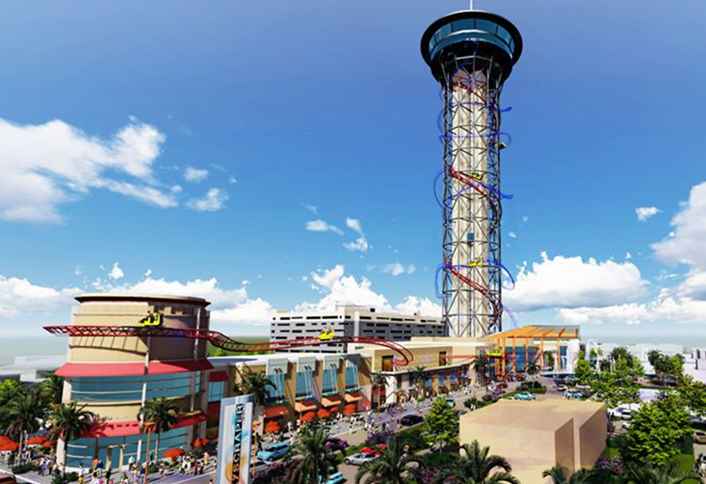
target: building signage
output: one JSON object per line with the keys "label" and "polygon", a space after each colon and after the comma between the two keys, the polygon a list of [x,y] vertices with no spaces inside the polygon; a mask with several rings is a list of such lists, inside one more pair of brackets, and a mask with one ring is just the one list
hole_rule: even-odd
{"label": "building signage", "polygon": [[221,400],[216,484],[229,484],[235,481],[241,484],[250,484],[250,467],[253,415],[253,404],[252,395],[244,395],[242,396],[232,397]]}
{"label": "building signage", "polygon": [[152,313],[150,312],[147,316],[139,321],[139,324],[144,327],[160,327],[163,322],[163,317],[161,313]]}

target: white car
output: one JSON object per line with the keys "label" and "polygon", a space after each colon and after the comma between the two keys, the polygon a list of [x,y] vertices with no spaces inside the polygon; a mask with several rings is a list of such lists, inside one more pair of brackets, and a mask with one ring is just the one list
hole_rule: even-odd
{"label": "white car", "polygon": [[362,465],[375,459],[374,457],[361,453],[357,453],[352,455],[345,458],[344,461],[346,464],[353,465]]}

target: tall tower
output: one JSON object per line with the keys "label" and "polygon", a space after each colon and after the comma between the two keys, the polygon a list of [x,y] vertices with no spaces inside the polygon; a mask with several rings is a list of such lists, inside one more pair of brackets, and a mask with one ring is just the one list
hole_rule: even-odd
{"label": "tall tower", "polygon": [[502,275],[500,226],[503,194],[500,190],[500,150],[504,147],[501,123],[500,94],[504,83],[522,52],[522,38],[517,28],[507,19],[492,13],[471,10],[452,13],[433,22],[425,31],[421,40],[421,53],[442,90],[443,108],[441,123],[443,150],[443,213],[442,272],[443,316],[451,335],[477,337],[502,330]]}

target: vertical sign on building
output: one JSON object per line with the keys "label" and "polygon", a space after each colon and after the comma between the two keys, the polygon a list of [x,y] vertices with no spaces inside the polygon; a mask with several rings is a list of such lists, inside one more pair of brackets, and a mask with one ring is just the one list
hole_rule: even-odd
{"label": "vertical sign on building", "polygon": [[237,481],[241,484],[250,484],[250,463],[253,417],[253,403],[252,394],[221,399],[219,436],[218,445],[217,475],[216,484],[229,484],[234,482],[234,476],[239,476]]}

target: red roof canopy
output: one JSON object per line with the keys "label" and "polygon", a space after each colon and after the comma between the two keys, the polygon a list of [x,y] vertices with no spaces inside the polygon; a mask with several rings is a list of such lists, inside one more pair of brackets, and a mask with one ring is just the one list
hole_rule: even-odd
{"label": "red roof canopy", "polygon": [[[95,426],[84,435],[84,437],[120,437],[140,434],[140,422],[136,420],[128,421],[106,421]],[[172,428],[181,428],[197,424],[206,421],[206,416],[201,413],[189,416],[181,417]]]}
{"label": "red roof canopy", "polygon": [[66,363],[55,372],[56,375],[63,377],[106,377],[152,375],[199,371],[213,369],[212,365],[205,359],[201,360],[175,361],[151,361],[145,373],[145,364],[141,362],[117,363],[89,363],[85,362],[81,363]]}

